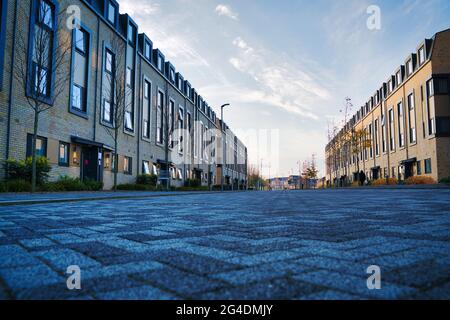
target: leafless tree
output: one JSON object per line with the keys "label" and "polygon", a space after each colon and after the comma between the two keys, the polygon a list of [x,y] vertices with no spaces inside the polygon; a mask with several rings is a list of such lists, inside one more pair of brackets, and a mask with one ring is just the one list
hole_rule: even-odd
{"label": "leafless tree", "polygon": [[131,96],[132,92],[131,88],[127,86],[125,72],[125,63],[126,43],[118,37],[112,36],[110,43],[111,55],[104,58],[110,72],[105,72],[105,82],[102,89],[105,97],[109,97],[110,101],[104,103],[100,111],[103,112],[102,119],[107,122],[104,128],[113,141],[114,145],[114,149],[113,183],[113,190],[117,192],[117,179],[119,166],[118,157],[118,145],[121,128],[124,128],[125,114],[133,100]]}
{"label": "leafless tree", "polygon": [[[53,107],[60,96],[64,93],[70,78],[69,57],[71,50],[71,29],[61,28],[54,33],[55,22],[59,26],[66,26],[66,9],[54,13],[50,7],[42,5],[38,8],[39,14],[35,26],[31,26],[31,34],[26,30],[19,31],[13,42],[15,49],[15,64],[9,67],[14,79],[19,83],[25,94],[27,104],[32,110],[34,116],[33,120],[32,151],[32,192],[36,192],[36,144],[39,127],[39,116]],[[18,8],[18,21],[28,21],[29,10],[22,1]]]}

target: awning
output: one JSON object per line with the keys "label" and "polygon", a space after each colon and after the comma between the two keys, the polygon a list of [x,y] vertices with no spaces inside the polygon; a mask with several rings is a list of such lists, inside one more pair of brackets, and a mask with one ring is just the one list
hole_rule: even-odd
{"label": "awning", "polygon": [[411,159],[404,160],[399,163],[402,165],[409,164],[417,162],[417,158],[409,158]]}
{"label": "awning", "polygon": [[158,159],[157,162],[157,164],[163,165],[167,165],[168,163],[168,165],[173,167],[174,166],[176,165],[172,162],[168,162],[164,160]]}
{"label": "awning", "polygon": [[86,139],[75,136],[71,136],[71,142],[74,143],[90,147],[96,147],[104,149],[110,151],[114,151],[112,150],[114,149],[109,146],[102,143]]}

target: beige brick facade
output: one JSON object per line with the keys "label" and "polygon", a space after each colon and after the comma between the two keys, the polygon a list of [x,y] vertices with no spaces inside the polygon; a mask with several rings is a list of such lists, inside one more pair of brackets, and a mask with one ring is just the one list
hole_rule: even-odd
{"label": "beige brick facade", "polygon": [[[4,70],[0,75],[3,79],[0,91],[0,161],[2,165],[7,158],[24,159],[27,153],[27,134],[32,133],[33,123],[33,112],[27,104],[24,90],[20,83],[12,79],[10,66],[16,67],[12,60],[14,50],[17,50],[17,35],[28,35],[30,27],[30,9],[33,2],[38,5],[43,1],[53,4],[57,3],[63,13],[60,17],[57,32],[59,38],[72,37],[72,32],[66,28],[66,16],[64,10],[70,5],[77,5],[81,10],[81,25],[90,35],[88,55],[89,61],[86,77],[88,86],[85,91],[87,99],[85,110],[81,115],[71,109],[71,93],[72,83],[69,82],[51,108],[40,115],[38,135],[46,139],[47,149],[46,155],[52,165],[51,180],[66,175],[103,181],[107,190],[113,185],[112,156],[114,141],[108,133],[102,120],[105,95],[105,51],[116,38],[123,42],[126,52],[123,65],[133,69],[133,130],[129,132],[122,128],[119,135],[118,148],[118,183],[133,183],[138,175],[142,174],[148,162],[151,173],[154,165],[162,178],[161,168],[166,162],[164,145],[156,142],[157,118],[157,98],[159,89],[164,93],[164,108],[167,109],[171,100],[174,104],[174,122],[175,128],[181,115],[186,130],[188,113],[191,118],[191,140],[196,142],[194,126],[195,121],[201,121],[207,129],[220,129],[220,121],[211,107],[201,105],[193,86],[188,93],[186,80],[180,81],[181,86],[171,80],[168,61],[164,61],[164,72],[158,71],[155,46],[151,48],[150,59],[145,58],[145,39],[150,39],[138,31],[138,27],[127,14],[119,14],[118,3],[113,0],[97,0],[91,1],[79,0],[8,0],[2,2],[2,9],[7,11],[5,23]],[[170,164],[171,186],[182,186],[187,178],[200,178],[203,185],[213,185],[219,183],[221,172],[219,162],[211,157],[194,157],[194,144],[189,153],[185,146],[182,155],[184,161],[180,163],[171,163],[175,155],[180,156],[178,148],[170,149],[168,160]],[[237,180],[237,187],[246,188],[246,165],[231,163],[224,174],[230,177],[229,181]],[[150,134],[148,138],[143,136],[144,81],[151,83],[150,110],[149,116]],[[69,144],[69,162],[67,166],[60,165],[59,157],[60,141]],[[244,150],[245,164],[247,155],[244,144],[228,130],[227,134],[236,142],[236,149]],[[109,4],[115,6],[115,22],[108,22]],[[74,52],[74,48],[63,67],[69,73],[74,72],[70,61]],[[130,26],[136,26],[135,45],[130,44]],[[125,157],[131,161],[131,174],[124,172]],[[0,179],[6,175],[1,164]],[[219,144],[215,154],[219,156],[222,151]],[[116,72],[125,78],[125,71]],[[229,147],[235,149],[233,144]]]}
{"label": "beige brick facade", "polygon": [[[412,176],[430,176],[437,182],[444,178],[450,177],[450,96],[449,92],[450,72],[450,29],[436,33],[433,38],[424,40],[412,54],[407,57],[404,64],[389,77],[368,101],[335,136],[326,147],[327,171],[327,184],[350,184],[358,178],[357,172],[363,171],[370,181],[388,177],[404,180]],[[351,146],[356,144],[348,137],[356,136],[356,132],[363,132],[367,143],[360,141],[357,148]],[[383,134],[385,141],[383,149]]]}

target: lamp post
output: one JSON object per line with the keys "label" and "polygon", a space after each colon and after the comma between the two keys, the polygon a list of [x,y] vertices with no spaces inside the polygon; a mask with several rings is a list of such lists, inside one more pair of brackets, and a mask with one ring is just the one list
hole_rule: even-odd
{"label": "lamp post", "polygon": [[222,161],[221,180],[221,190],[223,193],[224,189],[224,170],[226,162],[226,158],[225,141],[223,137],[224,136],[223,132],[224,130],[223,111],[224,108],[231,105],[228,103],[221,106],[221,126],[222,140],[223,156]]}

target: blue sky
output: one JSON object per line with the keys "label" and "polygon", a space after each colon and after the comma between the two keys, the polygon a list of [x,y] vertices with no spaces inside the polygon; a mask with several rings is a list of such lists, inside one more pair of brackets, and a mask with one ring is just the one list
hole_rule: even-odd
{"label": "blue sky", "polygon": [[[233,105],[225,112],[225,120],[234,131],[250,128],[254,129],[279,130],[279,150],[272,150],[269,156],[259,153],[257,146],[249,145],[250,158],[254,164],[263,158],[264,173],[274,175],[286,175],[299,172],[297,162],[307,160],[315,152],[322,175],[324,168],[324,148],[326,144],[328,123],[333,121],[337,124],[344,118],[340,112],[347,96],[351,97],[354,109],[363,104],[418,45],[423,39],[431,37],[437,32],[450,27],[450,0],[388,0],[384,1],[346,0],[333,1],[269,0],[119,0],[121,7],[120,11],[129,13],[139,26],[154,42],[154,46],[161,49],[166,56],[216,110],[223,103],[228,102]],[[367,9],[371,4],[381,8],[381,30],[368,30],[366,22],[369,17]]]}

